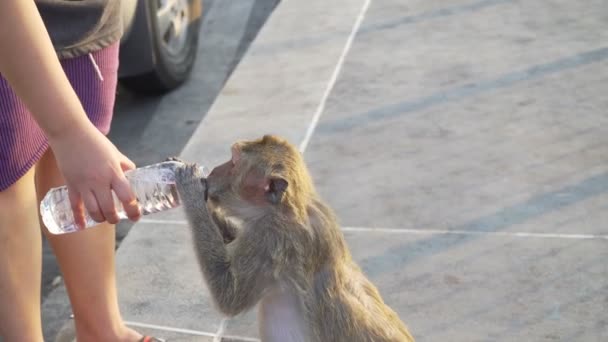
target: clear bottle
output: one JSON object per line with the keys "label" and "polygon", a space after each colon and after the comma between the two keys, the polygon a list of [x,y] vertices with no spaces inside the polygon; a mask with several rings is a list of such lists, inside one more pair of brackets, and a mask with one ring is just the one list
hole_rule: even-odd
{"label": "clear bottle", "polygon": [[[137,199],[142,215],[146,215],[174,208],[180,205],[175,182],[175,171],[182,163],[175,161],[169,161],[142,167],[124,173],[127,178]],[[54,234],[62,234],[78,231],[77,225],[75,225],[67,188],[63,186],[49,190],[39,206],[43,222],[49,231]],[[124,219],[128,218],[121,203],[113,193],[115,206],[119,218]],[[99,224],[91,218],[85,210],[86,228]],[[207,168],[201,167],[202,176],[207,176]]]}

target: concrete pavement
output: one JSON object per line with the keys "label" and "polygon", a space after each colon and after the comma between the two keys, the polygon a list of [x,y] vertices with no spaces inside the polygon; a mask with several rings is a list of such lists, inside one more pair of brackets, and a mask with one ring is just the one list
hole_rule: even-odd
{"label": "concrete pavement", "polygon": [[[603,341],[608,339],[608,218],[608,117],[604,114],[608,104],[608,31],[606,2],[599,0],[535,2],[489,0],[417,1],[314,0],[280,2],[182,152],[182,158],[211,166],[228,159],[231,142],[275,132],[306,148],[304,154],[320,193],[337,212],[353,255],[388,302],[397,311],[419,341]],[[188,230],[180,209],[148,217],[133,227],[116,255],[122,313],[131,325],[174,341],[213,341],[220,334],[225,340],[252,341],[258,339],[254,311],[228,321],[214,309],[195,261]]]}

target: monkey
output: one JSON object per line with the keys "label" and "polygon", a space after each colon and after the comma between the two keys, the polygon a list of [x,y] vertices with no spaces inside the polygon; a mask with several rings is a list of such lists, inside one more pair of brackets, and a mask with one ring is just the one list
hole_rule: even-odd
{"label": "monkey", "polygon": [[300,152],[284,138],[274,135],[265,135],[260,139],[237,142],[231,145],[231,159],[214,168],[206,178],[200,173],[198,165],[187,163],[176,170],[176,188],[192,234],[199,265],[216,307],[225,315],[233,316],[258,306],[258,324],[259,334],[263,342],[413,342],[414,338],[395,312],[384,302],[379,292],[352,258],[334,212],[318,195]]}

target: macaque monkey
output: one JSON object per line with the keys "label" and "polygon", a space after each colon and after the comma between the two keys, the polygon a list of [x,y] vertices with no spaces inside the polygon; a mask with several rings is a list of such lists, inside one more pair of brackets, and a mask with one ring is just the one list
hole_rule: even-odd
{"label": "macaque monkey", "polygon": [[234,316],[259,304],[259,332],[263,341],[274,342],[364,342],[406,342],[415,340],[395,312],[384,303],[377,289],[366,277],[352,259],[344,238],[331,209],[323,203],[317,194],[301,155],[295,147],[279,137],[267,135],[258,140],[235,143],[232,147],[232,159],[213,169],[205,180],[199,172],[198,166],[190,163],[176,171],[177,190],[190,225],[201,269],[217,308],[226,315]]}

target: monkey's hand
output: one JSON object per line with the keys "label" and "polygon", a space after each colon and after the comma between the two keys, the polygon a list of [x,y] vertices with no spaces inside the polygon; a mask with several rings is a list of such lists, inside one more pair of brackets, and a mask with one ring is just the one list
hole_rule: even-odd
{"label": "monkey's hand", "polygon": [[190,163],[186,163],[186,166],[178,167],[175,174],[177,190],[183,202],[188,206],[195,206],[206,207],[204,203],[207,198],[207,184],[206,180],[203,176],[198,165]]}

